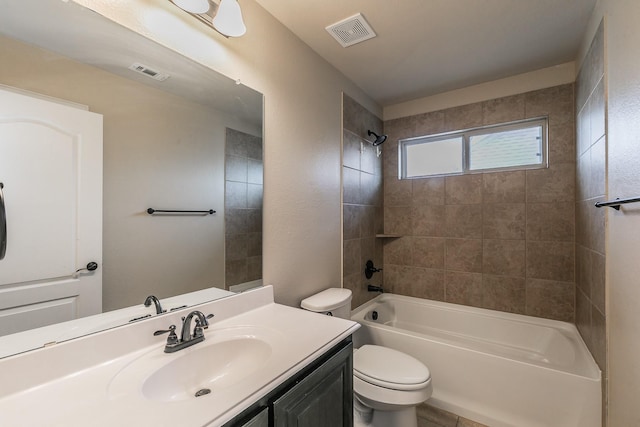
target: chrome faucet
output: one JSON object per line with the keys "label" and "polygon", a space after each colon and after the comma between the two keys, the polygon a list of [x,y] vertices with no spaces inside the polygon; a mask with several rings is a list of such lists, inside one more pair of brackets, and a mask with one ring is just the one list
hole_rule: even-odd
{"label": "chrome faucet", "polygon": [[155,306],[156,312],[156,314],[160,314],[165,312],[167,310],[163,310],[161,306],[160,302],[156,296],[152,295],[151,295],[146,298],[144,305],[145,307],[149,307],[152,302]]}
{"label": "chrome faucet", "polygon": [[[191,346],[204,340],[204,335],[203,330],[208,328],[209,324],[207,320],[215,316],[212,313],[206,316],[201,312],[196,310],[191,312],[187,316],[182,318],[183,323],[182,326],[181,337],[178,338],[175,325],[171,325],[168,330],[159,330],[153,333],[157,336],[165,333],[169,333],[164,351],[166,353],[172,353]],[[197,317],[195,321],[195,326],[193,330],[193,336],[191,333],[191,322],[194,316]]]}

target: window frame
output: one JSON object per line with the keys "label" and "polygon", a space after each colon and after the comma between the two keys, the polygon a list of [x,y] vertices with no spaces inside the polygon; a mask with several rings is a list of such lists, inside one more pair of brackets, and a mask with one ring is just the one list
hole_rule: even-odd
{"label": "window frame", "polygon": [[[398,143],[398,178],[402,180],[407,179],[419,179],[437,177],[494,172],[548,168],[549,160],[548,127],[548,115],[538,117],[502,123],[471,128],[416,137],[400,139]],[[542,126],[542,139],[541,162],[537,164],[520,165],[481,169],[470,169],[470,137],[527,128]],[[406,169],[407,161],[406,150],[407,146],[436,142],[459,137],[462,137],[462,172],[456,172],[406,177]]]}

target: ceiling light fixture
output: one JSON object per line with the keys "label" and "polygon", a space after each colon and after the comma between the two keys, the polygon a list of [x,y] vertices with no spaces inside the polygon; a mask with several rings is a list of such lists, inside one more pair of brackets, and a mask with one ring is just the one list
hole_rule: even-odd
{"label": "ceiling light fixture", "polygon": [[207,25],[226,37],[240,37],[246,33],[246,27],[244,23],[240,6],[237,0],[169,0],[175,5],[179,7],[203,23]]}
{"label": "ceiling light fixture", "polygon": [[246,27],[244,23],[239,3],[235,0],[221,0],[217,13],[212,22],[214,27],[221,33],[230,37],[238,37],[244,35],[246,32]]}

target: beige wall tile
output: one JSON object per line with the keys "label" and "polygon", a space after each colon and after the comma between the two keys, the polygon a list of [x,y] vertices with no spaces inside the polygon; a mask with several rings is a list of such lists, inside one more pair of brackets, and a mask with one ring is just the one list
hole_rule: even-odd
{"label": "beige wall tile", "polygon": [[549,123],[553,125],[574,122],[574,109],[573,84],[567,84],[565,85],[529,92],[525,94],[525,114],[527,118],[531,118],[545,116],[549,116]]}
{"label": "beige wall tile", "polygon": [[417,179],[412,180],[412,201],[414,206],[433,205],[444,205],[445,201],[445,179],[441,177],[437,177],[433,178]]}
{"label": "beige wall tile", "polygon": [[444,297],[444,274],[442,270],[402,266],[398,266],[392,269],[394,277],[393,289],[393,293],[401,295],[430,299],[443,301]]}
{"label": "beige wall tile", "polygon": [[606,278],[606,263],[605,256],[594,252],[591,255],[591,291],[590,298],[592,303],[601,313],[606,314],[606,307],[605,298],[606,292],[605,288]]}
{"label": "beige wall tile", "polygon": [[420,236],[441,237],[445,235],[445,206],[414,206],[412,210],[412,227],[413,235]]}
{"label": "beige wall tile", "polygon": [[593,144],[605,135],[605,100],[604,79],[601,79],[589,99],[590,107],[590,145]]}
{"label": "beige wall tile", "polygon": [[246,209],[247,227],[247,232],[258,232],[262,231],[262,209]]}
{"label": "beige wall tile", "polygon": [[446,239],[445,244],[445,268],[449,270],[465,272],[482,272],[482,264],[483,244],[481,239]]}
{"label": "beige wall tile", "polygon": [[360,204],[360,171],[350,168],[344,167],[342,168],[343,178],[343,203],[356,204]]}
{"label": "beige wall tile", "polygon": [[526,315],[549,318],[563,321],[574,322],[574,312],[575,288],[573,282],[562,282],[537,279],[527,279],[526,284]]}
{"label": "beige wall tile", "polygon": [[527,241],[527,277],[559,281],[574,282],[575,257],[575,244],[572,242]]}
{"label": "beige wall tile", "polygon": [[586,150],[588,150],[591,144],[590,130],[590,105],[588,102],[578,114],[577,116],[576,131],[576,151],[578,155],[582,155]]}
{"label": "beige wall tile", "polygon": [[603,137],[590,148],[590,166],[588,182],[588,198],[592,198],[602,196],[606,194],[606,139]]}
{"label": "beige wall tile", "polygon": [[575,197],[575,163],[563,163],[552,165],[548,168],[531,170],[526,170],[526,201],[529,203],[547,203],[573,201]]}
{"label": "beige wall tile", "polygon": [[559,203],[531,203],[527,204],[526,221],[526,238],[529,240],[547,240],[575,242],[575,203],[571,200]]}
{"label": "beige wall tile", "polygon": [[485,308],[522,314],[525,314],[525,279],[523,278],[500,276],[496,276],[488,274],[483,274],[483,307]]}
{"label": "beige wall tile", "polygon": [[384,210],[384,229],[386,234],[412,235],[412,210],[408,207],[386,207]]}
{"label": "beige wall tile", "polygon": [[363,275],[366,263],[369,260],[373,261],[374,265],[381,266],[381,263],[377,262],[376,258],[375,243],[376,238],[372,237],[360,239],[360,253],[359,268]]}
{"label": "beige wall tile", "polygon": [[414,137],[430,135],[441,133],[445,131],[445,113],[442,111],[431,112],[417,115],[412,117],[414,122],[413,128],[414,130]]}
{"label": "beige wall tile", "polygon": [[251,257],[262,256],[262,235],[261,231],[256,233],[251,233],[247,234],[247,256]]}
{"label": "beige wall tile", "polygon": [[526,211],[524,202],[514,204],[487,204],[483,205],[483,237],[486,239],[525,239],[525,215]]}
{"label": "beige wall tile", "polygon": [[445,233],[446,237],[470,238],[482,238],[482,205],[478,204],[476,205],[449,205],[445,206]]}
{"label": "beige wall tile", "polygon": [[386,207],[403,206],[412,206],[412,180],[402,180],[390,178],[384,179],[384,203]]}
{"label": "beige wall tile", "polygon": [[244,209],[225,209],[225,234],[232,234],[247,233],[248,229],[247,218],[248,210]]}
{"label": "beige wall tile", "polygon": [[[587,202],[591,208],[589,211],[589,220],[590,248],[597,252],[604,254],[606,253],[605,239],[606,215],[606,208],[596,208],[593,206],[593,202]],[[601,200],[605,200],[602,196]]]}
{"label": "beige wall tile", "polygon": [[412,261],[413,242],[414,238],[407,236],[404,237],[391,239],[385,239],[384,248],[384,263],[387,264],[406,265],[410,265]]}
{"label": "beige wall tile", "polygon": [[241,234],[231,235],[227,234],[225,241],[225,259],[227,260],[234,261],[246,258],[247,256],[248,238],[248,234]]}
{"label": "beige wall tile", "polygon": [[445,271],[445,301],[451,303],[460,304],[478,307],[482,305],[482,273],[475,273],[452,271]]}
{"label": "beige wall tile", "polygon": [[483,111],[482,103],[475,103],[444,110],[445,120],[444,127],[445,125],[445,131],[452,131],[461,130],[482,126],[482,117]]}
{"label": "beige wall tile", "polygon": [[398,179],[399,175],[398,160],[398,139],[393,135],[389,133],[387,141],[384,143],[383,150],[382,159],[383,175],[385,178],[385,180],[390,179]]}
{"label": "beige wall tile", "polygon": [[366,206],[358,205],[359,212],[358,219],[360,227],[359,237],[374,237],[376,233],[375,214],[380,211],[373,206]]}
{"label": "beige wall tile", "polygon": [[526,265],[525,258],[525,240],[497,240],[485,239],[483,242],[483,273],[488,274],[518,277],[525,277],[525,269]]}
{"label": "beige wall tile", "polygon": [[591,333],[592,329],[591,324],[591,308],[592,306],[587,296],[583,293],[581,289],[577,288],[576,291],[576,299],[575,322],[578,329],[583,339],[591,351]]}
{"label": "beige wall tile", "polygon": [[576,168],[576,200],[579,201],[584,200],[589,198],[590,187],[591,173],[590,169],[591,167],[591,154],[590,149],[584,153],[577,159]]}
{"label": "beige wall tile", "polygon": [[574,135],[574,127],[572,123],[568,122],[567,123],[556,125],[556,124],[549,126],[548,132],[549,142],[548,153],[549,151],[549,164],[566,163],[571,163],[576,161],[576,141]]}
{"label": "beige wall tile", "polygon": [[589,348],[594,358],[601,370],[606,372],[607,368],[606,363],[606,349],[607,345],[606,340],[606,320],[604,315],[598,311],[596,307],[592,305],[592,310],[591,317],[592,321],[591,332],[591,344]]}
{"label": "beige wall tile", "polygon": [[246,281],[251,281],[263,278],[262,277],[262,256],[255,256],[247,258],[247,277]]}
{"label": "beige wall tile", "polygon": [[361,247],[360,244],[360,239],[354,239],[350,240],[343,240],[343,276],[359,273],[359,266],[361,257],[360,252]]}
{"label": "beige wall tile", "polygon": [[438,268],[442,269],[444,266],[444,256],[445,238],[413,237],[413,247],[411,260],[411,265],[418,267],[434,268]]}
{"label": "beige wall tile", "polygon": [[462,205],[471,204],[478,204],[482,203],[482,185],[483,179],[481,174],[473,174],[469,175],[449,176],[445,178],[445,203],[448,204]]}
{"label": "beige wall tile", "polygon": [[496,99],[483,102],[483,124],[488,125],[508,122],[525,119],[525,96],[521,94]]}
{"label": "beige wall tile", "polygon": [[499,172],[482,174],[483,180],[483,203],[520,203],[525,201],[525,171],[512,171],[510,172]]}
{"label": "beige wall tile", "polygon": [[343,165],[350,168],[360,170],[361,144],[361,138],[351,132],[347,130],[343,130]]}
{"label": "beige wall tile", "polygon": [[365,303],[376,295],[369,294],[361,283],[360,274],[351,274],[343,278],[343,287],[352,291],[352,295],[351,308],[354,309],[359,306]]}
{"label": "beige wall tile", "polygon": [[593,253],[587,248],[580,244],[576,244],[576,286],[586,295],[590,297],[593,278],[592,267],[592,262],[591,258]]}
{"label": "beige wall tile", "polygon": [[225,286],[227,287],[246,282],[248,275],[247,262],[247,258],[243,259],[237,260],[225,260]]}

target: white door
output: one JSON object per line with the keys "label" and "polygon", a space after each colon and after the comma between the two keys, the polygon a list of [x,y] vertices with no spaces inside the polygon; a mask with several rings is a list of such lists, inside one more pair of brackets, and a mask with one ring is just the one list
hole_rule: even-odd
{"label": "white door", "polygon": [[[0,258],[4,249],[4,256],[0,261],[0,336],[102,312],[102,116],[82,109],[0,88],[0,178],[2,197],[0,217]],[[74,272],[87,266],[91,261],[98,264],[97,270]]]}

